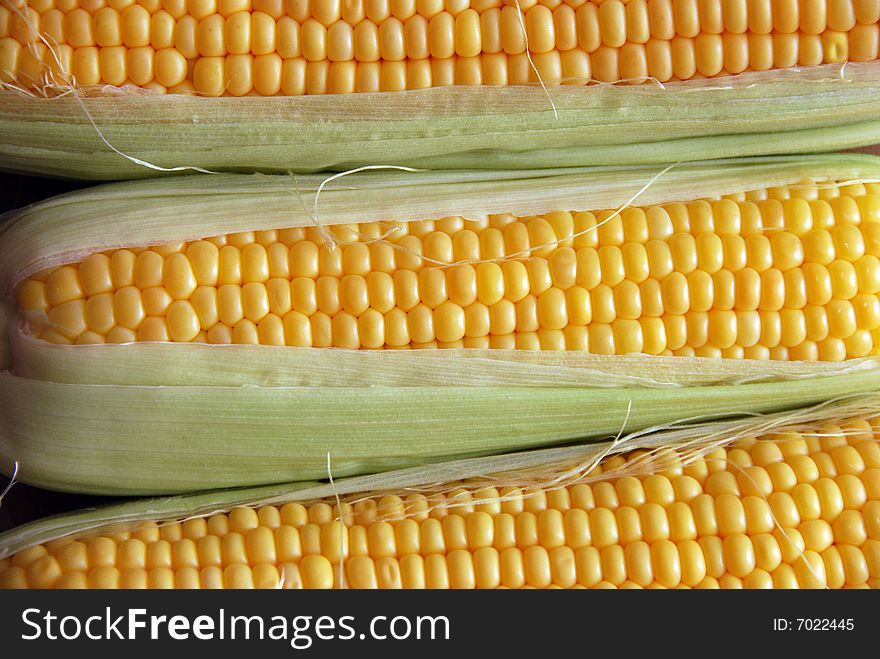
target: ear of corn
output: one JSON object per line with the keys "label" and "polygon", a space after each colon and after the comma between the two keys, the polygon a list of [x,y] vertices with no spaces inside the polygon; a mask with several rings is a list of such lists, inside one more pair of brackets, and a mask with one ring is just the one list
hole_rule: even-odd
{"label": "ear of corn", "polygon": [[345,480],[329,485],[293,485],[140,501],[38,521],[0,536],[0,587],[11,588],[671,588],[880,588],[880,449],[877,442],[877,394],[782,414],[630,437],[615,442],[480,459]]}
{"label": "ear of corn", "polygon": [[[206,176],[109,186],[58,198],[21,212],[6,229],[0,248],[0,279],[25,308],[9,326],[13,372],[0,375],[4,424],[0,432],[0,451],[7,474],[17,459],[22,481],[61,490],[140,494],[323,478],[328,451],[340,476],[588,438],[680,420],[682,416],[710,418],[795,407],[833,396],[875,390],[878,376],[872,348],[812,355],[769,343],[754,355],[711,344],[709,353],[697,346],[668,357],[597,355],[599,345],[542,345],[539,332],[522,328],[543,349],[534,354],[496,345],[437,344],[443,351],[382,352],[261,345],[203,345],[209,334],[185,345],[142,335],[146,342],[92,345],[57,345],[76,324],[89,321],[32,304],[41,289],[56,297],[77,293],[59,306],[93,307],[80,294],[108,273],[90,265],[127,246],[163,263],[166,256],[188,266],[179,241],[221,235],[277,237],[280,222],[318,237],[314,196],[324,179],[287,178]],[[681,222],[691,207],[667,204],[715,196],[692,207],[694,224],[669,239],[739,234],[719,213],[715,231],[711,204],[740,209],[755,239],[790,239],[791,249],[763,249],[752,255],[780,279],[770,292],[789,286],[779,267],[799,273],[800,233],[828,238],[854,291],[831,287],[832,303],[844,307],[858,293],[876,306],[878,289],[867,268],[861,277],[853,264],[876,262],[874,186],[879,174],[875,158],[851,156],[826,156],[627,170],[604,169],[531,173],[363,173],[326,186],[320,196],[320,222],[344,242],[334,247],[302,238],[295,244],[342,259],[348,248],[341,223],[370,232],[390,217],[413,239],[451,241],[443,226],[464,228],[462,216],[479,220],[502,209],[550,226],[547,247],[535,233],[534,253],[498,257],[500,263],[547,264],[546,256],[575,235],[559,235],[543,217],[550,209],[615,207],[664,203]],[[649,214],[632,206],[621,213],[617,224],[589,225],[583,233],[590,240],[637,233]],[[860,312],[852,333],[831,337],[838,347],[862,345],[853,336],[873,341],[872,315]],[[800,277],[778,299],[798,316],[797,298],[806,302],[806,278]],[[600,289],[598,273],[614,270],[600,261],[576,266]],[[572,304],[572,324],[582,335],[593,327]],[[743,191],[794,198],[749,202]],[[442,291],[427,278],[418,285],[425,299]],[[158,281],[179,293],[171,264]],[[813,198],[817,220],[794,210],[812,208],[798,193]],[[178,249],[139,250],[142,246],[178,242]],[[447,267],[428,264],[422,270],[445,277]],[[621,343],[621,352],[644,352],[646,347]],[[695,355],[763,358],[704,360]],[[295,270],[305,262],[291,256],[284,262]],[[266,251],[261,243],[249,242],[244,251]],[[720,255],[708,250],[703,256],[718,266]],[[426,217],[449,218],[438,223],[412,222]],[[754,287],[742,285],[743,295],[756,296]],[[840,365],[827,361],[863,355]],[[152,324],[170,328],[160,316]],[[510,348],[527,347],[515,338]],[[97,325],[83,335],[99,335]],[[117,428],[130,428],[121,440]]]}

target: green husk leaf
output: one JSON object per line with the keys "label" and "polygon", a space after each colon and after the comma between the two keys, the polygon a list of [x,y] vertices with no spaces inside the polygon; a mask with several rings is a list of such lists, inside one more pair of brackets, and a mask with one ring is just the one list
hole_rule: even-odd
{"label": "green husk leaf", "polygon": [[29,547],[64,537],[125,531],[144,521],[163,522],[209,516],[242,505],[256,506],[341,499],[345,501],[387,493],[401,496],[405,493],[447,491],[454,487],[476,488],[507,483],[522,487],[534,484],[561,486],[576,482],[601,480],[603,475],[593,475],[585,468],[601,457],[635,450],[670,449],[704,450],[729,443],[741,437],[751,437],[789,430],[808,432],[817,425],[851,417],[880,412],[880,393],[848,397],[806,408],[736,420],[664,428],[660,427],[624,435],[614,441],[582,443],[571,446],[465,459],[350,478],[335,478],[333,482],[297,482],[251,488],[218,490],[168,497],[134,500],[40,519],[0,534],[0,560]]}
{"label": "green husk leaf", "polygon": [[115,179],[158,176],[163,173],[115,153],[100,136],[126,155],[162,167],[201,167],[216,171],[307,172],[348,169],[363,165],[390,164],[439,169],[511,169],[656,163],[724,157],[810,152],[864,146],[880,140],[880,61],[741,74],[737,76],[657,85],[570,87],[455,87],[387,93],[292,97],[203,98],[178,95],[131,94],[120,90],[105,96],[77,92],[50,99],[30,97],[12,91],[0,93],[0,169],[78,178]]}
{"label": "green husk leaf", "polygon": [[56,490],[109,494],[154,494],[315,479],[326,476],[328,452],[332,459],[334,476],[349,476],[448,460],[613,436],[623,428],[629,431],[690,419],[708,420],[760,412],[773,412],[817,403],[828,398],[880,390],[880,368],[838,376],[820,376],[794,381],[704,387],[603,389],[586,387],[221,387],[158,387],[61,384],[25,379],[0,372],[0,464],[8,472],[17,460],[20,481]]}

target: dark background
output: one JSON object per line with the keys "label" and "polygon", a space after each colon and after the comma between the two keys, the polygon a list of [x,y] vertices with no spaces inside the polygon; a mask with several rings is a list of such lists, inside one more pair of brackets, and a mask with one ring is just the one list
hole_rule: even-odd
{"label": "dark background", "polygon": [[72,181],[40,178],[0,172],[0,212],[16,209],[46,198],[91,185],[91,182]]}

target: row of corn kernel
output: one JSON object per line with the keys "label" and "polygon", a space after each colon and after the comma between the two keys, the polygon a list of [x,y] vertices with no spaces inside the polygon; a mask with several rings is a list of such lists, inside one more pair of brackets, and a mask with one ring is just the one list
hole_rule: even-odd
{"label": "row of corn kernel", "polygon": [[[194,1],[120,0],[34,0],[6,10],[0,22],[11,23],[16,16],[22,25],[8,29],[22,31],[48,15],[50,24],[58,21],[54,13],[65,15],[81,11],[92,17],[103,15],[101,22],[110,30],[124,30],[133,35],[147,31],[143,24],[157,14],[175,20],[188,18],[198,21],[214,16],[229,18],[237,14],[262,14],[277,21],[286,15],[302,24],[312,20],[326,28],[341,22],[354,28],[366,20],[376,25],[392,20],[400,24],[416,18],[427,23],[443,15],[465,24],[477,17],[483,32],[496,36],[505,31],[521,33],[520,9],[529,39],[541,42],[557,32],[565,38],[576,33],[589,53],[602,45],[617,47],[627,42],[645,43],[651,38],[669,40],[676,36],[694,37],[700,34],[745,34],[789,34],[799,31],[816,35],[828,30],[846,32],[858,25],[870,25],[880,21],[880,12],[874,0],[814,0],[807,2],[774,3],[770,0],[607,0],[600,3],[577,0],[504,0],[483,0],[472,3],[467,0],[334,0],[302,1],[198,0]],[[535,45],[535,52],[542,52],[543,43]]]}
{"label": "row of corn kernel", "polygon": [[[688,277],[673,272],[660,286],[650,279],[639,287],[627,279],[612,289],[602,283],[593,290],[549,287],[538,295],[529,292],[515,302],[505,297],[489,305],[475,300],[476,288],[471,289],[471,300],[448,300],[446,291],[432,288],[420,297],[414,274],[409,296],[396,283],[403,278],[374,272],[368,279],[348,274],[340,283],[334,278],[319,278],[317,288],[311,279],[272,279],[267,287],[255,281],[244,285],[203,286],[175,300],[164,287],[152,287],[141,293],[135,286],[59,304],[48,311],[48,326],[81,343],[105,342],[117,324],[144,340],[194,341],[203,330],[210,342],[226,343],[250,329],[255,340],[233,341],[277,345],[347,345],[353,342],[373,348],[439,340],[447,343],[463,339],[533,332],[540,330],[568,330],[559,336],[570,349],[581,340],[595,352],[606,352],[606,342],[628,346],[635,342],[652,354],[684,347],[700,348],[707,344],[720,349],[755,346],[796,348],[817,350],[844,342],[853,356],[864,356],[872,350],[872,332],[880,326],[880,305],[875,295],[863,294],[850,300],[830,299],[823,305],[803,305],[799,308],[783,308],[784,294],[771,305],[772,292],[753,299],[755,307],[761,299],[769,300],[758,309],[713,308],[713,280],[701,270]],[[780,284],[783,278],[777,269],[764,274],[778,274]],[[443,275],[443,270],[422,271]],[[344,342],[341,337],[354,334]]]}
{"label": "row of corn kernel", "polygon": [[[454,53],[464,56],[495,52],[520,53],[527,47],[534,53],[580,48],[591,53],[603,46],[616,49],[626,44],[643,45],[651,41],[669,41],[677,37],[686,38],[753,35],[782,37],[799,33],[815,37],[827,33],[842,33],[876,27],[879,17],[859,23],[855,19],[824,24],[778,25],[768,31],[755,24],[746,30],[715,31],[702,29],[699,24],[674,27],[660,23],[650,27],[646,16],[617,21],[600,21],[601,12],[588,3],[576,12],[566,4],[552,10],[539,5],[525,11],[522,17],[513,6],[479,13],[471,9],[457,15],[444,11],[429,20],[418,14],[403,20],[394,17],[351,23],[343,19],[327,23],[311,18],[300,21],[287,15],[278,19],[263,12],[241,11],[225,16],[216,12],[198,20],[189,14],[177,19],[165,10],[152,15],[140,5],[131,5],[121,13],[108,6],[91,15],[85,9],[74,9],[66,15],[56,8],[41,14],[31,7],[27,12],[13,13],[6,9],[0,17],[0,36],[11,36],[23,44],[32,43],[38,32],[60,44],[67,43],[75,48],[87,46],[169,47],[175,44],[191,56],[274,52],[276,39],[282,52],[302,45],[308,59],[320,59],[319,50],[333,58],[341,49],[358,50],[360,60],[374,51],[373,59],[382,59],[425,58],[430,54],[443,58]],[[605,9],[621,5],[614,0],[604,5]],[[316,43],[327,41],[326,49]],[[629,9],[643,6],[634,2]]]}
{"label": "row of corn kernel", "polygon": [[[254,243],[241,250],[229,244],[219,249],[209,241],[197,241],[163,259],[157,248],[140,251],[124,250],[90,255],[81,264],[62,266],[22,283],[22,308],[43,311],[66,302],[114,292],[133,286],[154,298],[149,307],[162,313],[174,299],[190,299],[199,287],[246,286],[257,284],[273,289],[269,295],[281,305],[288,285],[293,299],[316,300],[323,297],[331,307],[360,305],[349,300],[374,300],[386,312],[397,300],[406,311],[421,300],[434,309],[447,299],[466,306],[477,300],[489,306],[505,298],[515,303],[531,294],[540,296],[552,288],[564,291],[576,288],[588,293],[600,289],[610,304],[631,299],[650,315],[719,309],[740,311],[794,309],[875,294],[880,283],[878,248],[854,225],[839,225],[830,232],[820,228],[808,234],[804,244],[791,232],[774,232],[770,241],[755,233],[745,241],[736,236],[673,234],[671,241],[652,240],[647,243],[606,244],[600,247],[557,247],[548,257],[538,254],[513,259],[502,255],[500,261],[435,265],[456,257],[446,234],[435,232],[424,243],[412,234],[399,243],[402,247],[417,246],[418,252],[395,252],[393,247],[358,243],[330,250],[304,239],[290,248],[279,242],[264,246]],[[253,288],[253,295],[263,297],[261,288]],[[523,243],[510,242],[514,249]]]}
{"label": "row of corn kernel", "polygon": [[[208,535],[195,539],[145,541],[137,538],[114,540],[103,536],[68,543],[57,549],[15,556],[10,565],[26,568],[41,557],[52,555],[62,570],[87,572],[98,567],[117,566],[120,570],[217,566],[248,564],[299,562],[304,556],[321,555],[333,564],[351,557],[398,558],[413,554],[430,555],[491,547],[499,551],[515,548],[525,551],[535,546],[550,551],[564,545],[576,550],[588,546],[601,550],[611,546],[626,547],[634,543],[683,542],[734,536],[747,554],[750,545],[762,555],[776,558],[761,568],[775,570],[788,543],[820,554],[835,544],[870,549],[877,540],[877,514],[880,502],[872,499],[857,509],[830,508],[836,503],[824,498],[831,489],[801,485],[790,495],[771,495],[772,505],[762,496],[698,495],[690,503],[676,502],[665,508],[657,503],[620,507],[614,511],[599,507],[588,513],[580,509],[496,514],[478,512],[465,516],[453,513],[443,518],[419,522],[409,519],[393,523],[378,521],[369,525],[307,524],[298,529],[285,525],[271,529],[261,526],[243,533],[228,532],[222,536]],[[816,506],[823,516],[810,517],[807,506]],[[742,578],[744,570],[732,570]]]}
{"label": "row of corn kernel", "polygon": [[[266,55],[276,52],[285,59],[302,56],[309,61],[373,61],[477,56],[482,53],[520,54],[527,49],[534,54],[572,50],[613,52],[625,46],[631,52],[647,49],[655,61],[665,45],[697,42],[698,60],[710,60],[699,69],[711,68],[712,53],[724,46],[730,63],[748,62],[750,46],[766,52],[768,43],[777,43],[777,50],[786,51],[776,59],[797,61],[787,51],[797,51],[798,40],[810,63],[822,63],[821,50],[834,51],[835,56],[827,54],[824,61],[843,61],[848,45],[853,60],[871,59],[872,44],[876,47],[878,22],[819,31],[708,33],[652,35],[642,38],[602,38],[575,22],[575,14],[565,4],[552,14],[544,7],[535,7],[526,14],[524,34],[515,9],[493,10],[480,16],[471,10],[455,18],[444,12],[429,22],[417,15],[404,23],[393,17],[380,24],[366,20],[355,26],[339,20],[327,28],[313,18],[301,24],[289,16],[277,21],[266,13],[238,12],[225,19],[218,13],[199,21],[188,15],[178,21],[164,11],[150,17],[140,5],[131,5],[122,15],[106,7],[93,17],[80,8],[66,16],[54,9],[41,16],[32,8],[28,18],[14,14],[0,14],[0,37],[11,37],[23,46],[34,43],[40,33],[50,44],[66,44],[75,49],[92,46],[136,48],[150,46],[157,50],[174,47],[186,58],[240,54]],[[752,68],[756,68],[762,57],[752,56]]]}
{"label": "row of corn kernel", "polygon": [[133,85],[160,93],[198,93],[206,95],[304,95],[405,90],[454,85],[524,85],[538,82],[583,85],[593,82],[639,82],[652,78],[662,82],[737,74],[743,72],[851,61],[877,60],[879,38],[865,39],[854,33],[827,33],[823,38],[793,35],[792,39],[705,37],[648,42],[647,46],[628,44],[619,49],[602,47],[591,56],[581,50],[553,51],[530,56],[485,53],[474,57],[455,56],[401,61],[334,61],[322,59],[313,62],[303,57],[284,58],[280,54],[212,56],[188,59],[176,48],[86,46],[75,49],[65,44],[51,49],[41,42],[27,49],[10,37],[0,38],[0,78],[5,82],[17,81],[26,87],[41,87],[50,82],[84,85],[108,84],[118,86]]}
{"label": "row of corn kernel", "polygon": [[[309,317],[293,311],[282,318],[271,313],[258,323],[244,319],[231,326],[218,322],[206,330],[200,329],[196,319],[182,311],[168,317],[147,316],[136,330],[117,324],[103,334],[86,328],[74,339],[68,335],[69,330],[55,327],[35,329],[34,335],[46,342],[60,344],[132,343],[138,341],[192,341],[197,343],[283,345],[299,347],[334,347],[352,349],[396,349],[461,348],[582,351],[598,354],[622,354],[640,352],[653,355],[766,360],[838,361],[872,355],[880,341],[878,331],[856,330],[846,339],[828,335],[822,340],[807,339],[788,347],[781,342],[792,334],[783,334],[776,314],[765,314],[768,329],[758,332],[758,341],[749,345],[726,345],[733,333],[710,335],[702,317],[690,324],[702,323],[689,335],[684,330],[688,324],[683,317],[632,320],[618,319],[609,324],[595,323],[588,326],[569,325],[563,330],[539,329],[498,335],[490,334],[444,341],[438,339],[462,336],[461,325],[454,324],[426,307],[420,306],[409,314],[396,309],[384,316],[371,309],[358,318],[344,311],[332,317],[320,311]],[[746,340],[745,332],[735,340]],[[750,336],[757,333],[749,327]]]}
{"label": "row of corn kernel", "polygon": [[840,33],[821,38],[795,38],[789,41],[752,39],[740,42],[726,39],[713,43],[706,39],[651,42],[646,46],[628,44],[620,49],[601,48],[591,55],[579,50],[530,55],[483,54],[478,56],[399,61],[309,61],[302,57],[285,59],[278,54],[214,56],[188,60],[175,48],[82,47],[75,50],[65,44],[51,49],[41,42],[28,49],[9,37],[0,39],[0,78],[2,82],[16,81],[27,88],[40,88],[52,82],[59,84],[137,86],[158,93],[197,93],[210,96],[225,95],[291,96],[364,92],[395,91],[455,85],[525,85],[539,82],[582,86],[594,81],[639,83],[651,78],[664,82],[731,75],[749,71],[877,59],[879,39],[866,40]]}
{"label": "row of corn kernel", "polygon": [[822,554],[808,551],[793,564],[781,563],[772,573],[757,567],[742,579],[727,571],[719,579],[706,574],[698,543],[686,542],[679,547],[667,541],[650,546],[634,545],[630,553],[610,549],[600,552],[588,547],[575,552],[565,546],[549,552],[541,548],[503,550],[484,548],[472,553],[459,549],[447,555],[408,555],[400,559],[352,557],[341,571],[321,556],[308,556],[298,563],[244,565],[236,564],[223,568],[213,566],[197,569],[192,567],[118,570],[114,567],[99,567],[87,572],[68,572],[59,576],[43,562],[26,572],[15,567],[0,576],[0,586],[8,588],[109,589],[303,589],[353,588],[358,589],[424,589],[595,588],[599,589],[666,588],[728,589],[783,588],[876,588],[880,580],[870,577],[860,552],[850,547],[832,548]]}

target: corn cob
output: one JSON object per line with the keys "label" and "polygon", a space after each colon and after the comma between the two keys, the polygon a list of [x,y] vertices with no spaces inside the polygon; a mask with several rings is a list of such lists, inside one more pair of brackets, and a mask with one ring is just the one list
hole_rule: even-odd
{"label": "corn cob", "polygon": [[93,253],[79,263],[60,266],[26,279],[18,289],[18,307],[31,316],[31,330],[46,342],[66,344],[127,343],[138,341],[229,343],[348,348],[509,348],[759,359],[837,361],[877,354],[880,336],[880,183],[771,188],[680,204],[587,212],[554,211],[539,217],[490,216],[474,223],[458,217],[409,223],[379,223],[333,226],[331,235],[317,227],[236,233],[193,242]]}
{"label": "corn cob", "polygon": [[[424,493],[349,496],[339,505],[332,499],[317,502],[233,507],[229,512],[174,521],[153,520],[93,533],[74,532],[24,548],[0,562],[0,588],[741,588],[880,588],[880,419],[874,411],[841,417],[824,411],[806,423],[779,423],[755,437],[748,427],[694,430],[671,449],[659,438],[646,448],[565,469],[562,485],[534,485],[535,468],[510,472],[500,478],[454,484]],[[876,397],[854,403],[876,411]],[[541,458],[548,463],[559,449]]]}
{"label": "corn cob", "polygon": [[[62,197],[20,212],[0,239],[0,283],[31,310],[12,310],[7,331],[11,370],[0,374],[0,459],[6,473],[19,461],[21,478],[29,484],[90,493],[155,494],[324,478],[330,453],[338,477],[611,435],[681,420],[776,411],[876,389],[880,370],[873,356],[875,183],[879,176],[875,159],[852,155],[679,166],[663,169],[558,171],[551,174],[361,172],[333,182],[318,178],[207,176],[115,185]],[[435,344],[443,350],[326,349],[314,345],[411,347],[438,340],[456,324],[436,321],[445,312],[484,319],[492,301],[485,291],[510,295],[493,303],[496,308],[533,305],[525,310],[556,325]],[[637,292],[642,311],[649,308],[639,287],[650,290],[651,260],[628,257],[654,253],[654,266],[673,264],[663,280],[654,279],[662,303],[679,304],[685,299],[676,282],[688,283],[687,304],[642,319],[597,317],[609,311],[635,317],[635,298],[614,295],[612,285]],[[183,311],[216,313],[218,320],[193,340],[87,344],[109,338],[171,339]],[[779,338],[750,346],[738,327],[718,346],[718,318],[768,319],[762,333],[779,328]],[[312,348],[255,344],[208,345],[210,335],[230,340],[270,338],[266,325],[312,337]],[[115,304],[128,295],[144,308],[142,327],[113,329],[131,308]],[[254,281],[220,285],[220,253]],[[250,301],[245,309],[244,290],[279,294],[260,318]],[[252,317],[232,320],[219,304],[227,290],[240,296],[241,312]],[[319,285],[340,293],[334,316],[317,308]],[[798,337],[808,318],[826,319],[829,334]],[[113,265],[128,259],[132,284],[115,289]],[[476,270],[502,270],[495,288],[482,288]],[[748,286],[737,289],[737,274],[754,272],[763,294]],[[690,344],[672,345],[666,326],[684,328]],[[663,328],[671,356],[642,327]],[[623,209],[614,213],[548,213],[548,209]],[[448,268],[424,260],[426,254],[462,262]],[[165,299],[169,313],[154,315],[147,302]],[[503,248],[501,261],[471,265],[468,257],[493,257]],[[390,327],[409,333],[409,341],[388,341]],[[315,291],[315,310],[293,309]],[[217,297],[218,307],[200,307],[199,296]],[[313,318],[323,320],[327,334],[311,333]],[[386,285],[395,279],[417,285],[407,291]],[[806,274],[829,272],[808,287]],[[526,276],[503,278],[510,265]],[[551,304],[554,295],[565,303],[565,312]],[[752,311],[735,309],[748,296]],[[199,261],[198,249],[217,257]],[[140,266],[161,262],[161,271]]]}
{"label": "corn cob", "polygon": [[670,81],[844,62],[876,61],[880,42],[880,5],[876,0],[791,2],[731,0],[539,0],[355,0],[220,0],[110,0],[5,0],[0,13],[0,80],[38,89],[48,85],[131,85],[160,93],[291,95],[405,90],[447,85],[557,83]]}

